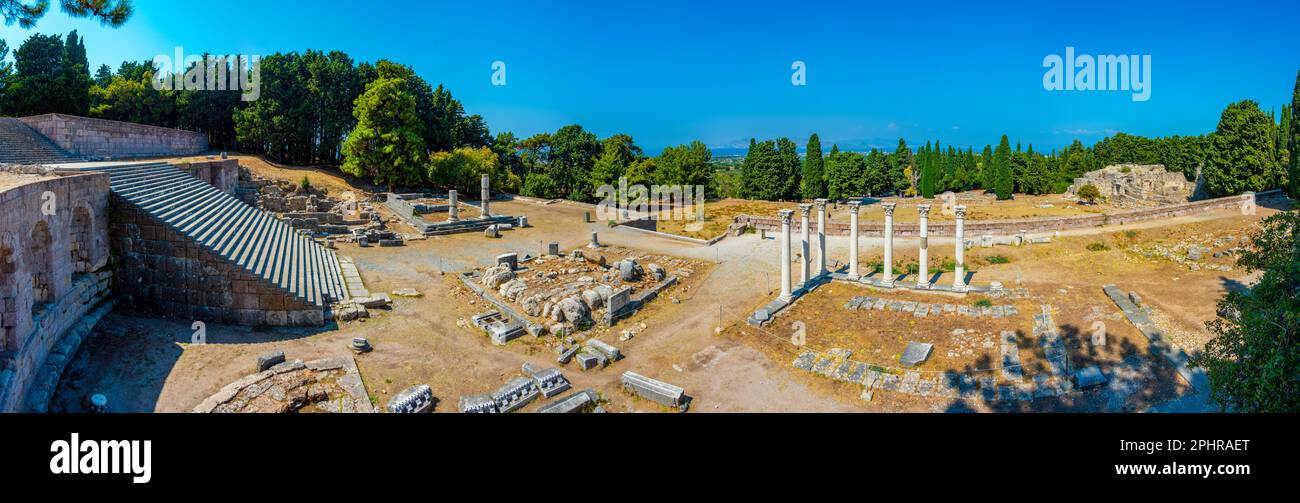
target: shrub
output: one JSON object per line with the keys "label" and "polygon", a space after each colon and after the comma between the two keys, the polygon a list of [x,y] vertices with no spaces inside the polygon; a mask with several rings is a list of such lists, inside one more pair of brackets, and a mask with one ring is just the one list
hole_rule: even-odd
{"label": "shrub", "polygon": [[1000,255],[992,255],[994,256],[985,257],[986,262],[990,264],[1007,264],[1011,262],[1010,258]]}
{"label": "shrub", "polygon": [[1100,252],[1109,250],[1109,247],[1103,243],[1095,242],[1086,246],[1087,250],[1095,252]]}
{"label": "shrub", "polygon": [[1078,190],[1078,197],[1085,202],[1089,204],[1094,204],[1102,197],[1099,190],[1094,184],[1086,184]]}
{"label": "shrub", "polygon": [[974,306],[982,308],[985,307],[991,307],[993,306],[992,302],[988,299],[982,299],[974,303]]}

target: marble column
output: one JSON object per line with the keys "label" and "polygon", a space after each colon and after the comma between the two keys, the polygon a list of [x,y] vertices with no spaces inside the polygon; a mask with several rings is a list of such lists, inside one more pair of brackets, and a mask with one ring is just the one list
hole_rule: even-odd
{"label": "marble column", "polygon": [[955,278],[953,290],[959,292],[966,292],[968,287],[965,282],[964,252],[965,248],[964,237],[964,220],[967,210],[965,206],[957,206],[955,209],[955,251],[956,255]]}
{"label": "marble column", "polygon": [[896,203],[881,203],[885,214],[884,243],[884,252],[882,280],[878,283],[883,287],[892,288],[895,284],[895,280],[892,267],[893,255],[893,215],[896,207]]}
{"label": "marble column", "polygon": [[449,214],[449,221],[459,221],[458,194],[456,190],[449,190],[448,194]]}
{"label": "marble column", "polygon": [[490,216],[490,210],[489,206],[490,196],[490,180],[489,175],[483,173],[481,181],[481,203],[482,217],[486,218]]}
{"label": "marble column", "polygon": [[801,218],[801,256],[800,260],[801,282],[803,285],[807,285],[810,279],[811,265],[810,246],[810,214],[812,205],[808,204],[800,204],[798,207]]}
{"label": "marble column", "polygon": [[818,214],[818,230],[817,234],[818,244],[818,260],[819,264],[818,268],[817,277],[824,277],[827,273],[827,241],[826,227],[827,221],[827,206],[828,200],[824,199],[817,199],[815,202]]}
{"label": "marble column", "polygon": [[928,215],[931,209],[931,205],[918,205],[919,219],[919,265],[917,281],[917,288],[924,289],[929,289],[930,285],[928,271]]}
{"label": "marble column", "polygon": [[855,280],[860,279],[859,262],[859,211],[862,203],[856,201],[849,202],[850,216],[850,252],[849,275],[850,279]]}
{"label": "marble column", "polygon": [[781,251],[781,293],[779,299],[786,302],[793,300],[793,294],[790,251],[791,239],[791,227],[794,210],[780,210],[779,215],[782,226],[780,241]]}

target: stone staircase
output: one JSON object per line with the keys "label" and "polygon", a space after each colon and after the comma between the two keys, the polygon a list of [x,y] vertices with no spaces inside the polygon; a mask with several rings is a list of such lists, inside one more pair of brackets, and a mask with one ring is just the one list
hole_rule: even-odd
{"label": "stone staircase", "polygon": [[201,246],[309,304],[323,308],[349,298],[337,255],[268,213],[262,211],[169,164],[162,162],[104,167],[84,167],[72,169],[108,173],[113,194],[162,222]]}
{"label": "stone staircase", "polygon": [[29,165],[77,162],[81,160],[63,150],[39,132],[17,119],[9,118],[0,118],[0,164],[24,164]]}

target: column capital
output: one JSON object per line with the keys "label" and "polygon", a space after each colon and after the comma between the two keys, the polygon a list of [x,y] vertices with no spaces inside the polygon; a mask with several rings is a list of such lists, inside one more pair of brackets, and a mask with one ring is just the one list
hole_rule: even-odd
{"label": "column capital", "polygon": [[791,224],[793,219],[794,211],[786,209],[787,210],[781,210],[778,212],[778,216],[783,224]]}
{"label": "column capital", "polygon": [[956,206],[954,209],[955,215],[957,219],[965,219],[967,212],[967,207],[963,205],[961,206]]}
{"label": "column capital", "polygon": [[827,205],[829,201],[826,199],[815,199],[814,203],[816,207],[819,212],[825,211]]}
{"label": "column capital", "polygon": [[917,207],[919,214],[922,218],[927,218],[931,210],[931,205],[925,204],[919,205]]}
{"label": "column capital", "polygon": [[812,204],[799,204],[798,207],[801,217],[808,218],[811,212]]}
{"label": "column capital", "polygon": [[894,212],[896,208],[896,203],[882,203],[881,206],[884,212],[887,217],[892,217]]}
{"label": "column capital", "polygon": [[848,203],[851,214],[855,215],[859,214],[861,207],[861,201],[852,201]]}

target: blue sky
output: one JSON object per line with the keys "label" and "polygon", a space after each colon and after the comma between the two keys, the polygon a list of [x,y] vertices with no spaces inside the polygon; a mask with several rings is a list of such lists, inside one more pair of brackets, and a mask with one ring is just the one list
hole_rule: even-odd
{"label": "blue sky", "polygon": [[[93,21],[69,19],[55,8],[32,30],[0,25],[0,35],[14,48],[32,33],[65,33],[74,28],[84,35],[92,65],[147,59],[183,47],[187,53],[255,54],[312,49],[343,50],[359,60],[386,58],[409,64],[430,82],[446,84],[471,112],[484,115],[493,131],[510,130],[523,137],[576,122],[602,136],[626,132],[650,150],[698,139],[713,147],[742,146],[751,138],[788,136],[802,144],[811,132],[844,148],[893,147],[901,136],[913,144],[936,138],[947,144],[981,147],[1004,134],[1044,151],[1080,138],[1089,144],[1117,131],[1146,135],[1199,134],[1213,129],[1224,106],[1235,100],[1254,99],[1267,111],[1288,101],[1300,62],[1295,22],[1300,16],[1298,1],[1182,2],[1168,6],[1147,2],[1013,2],[979,5],[969,2],[716,2],[463,2],[247,1],[191,2],[135,0],[137,14],[120,29],[103,28]],[[1043,89],[1043,57],[1063,54],[1070,45],[1080,54],[1139,54],[1152,56],[1151,98],[1134,103],[1131,92],[1049,92]],[[798,59],[807,64],[807,86],[791,86],[791,64]],[[499,60],[507,64],[507,86],[491,85],[491,64]]]}

